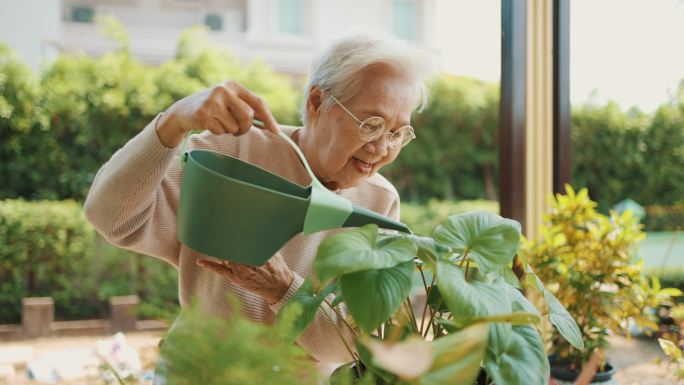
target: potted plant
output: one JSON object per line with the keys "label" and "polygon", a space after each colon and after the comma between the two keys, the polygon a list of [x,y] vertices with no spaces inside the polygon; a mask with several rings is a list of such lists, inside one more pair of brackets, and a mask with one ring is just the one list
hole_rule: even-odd
{"label": "potted plant", "polygon": [[684,304],[680,304],[669,309],[673,323],[670,330],[663,333],[663,338],[659,338],[659,343],[661,348],[668,358],[667,364],[667,371],[671,376],[673,380],[684,380],[684,350],[684,336],[681,334],[684,329]]}
{"label": "potted plant", "polygon": [[[552,376],[558,379],[573,381],[584,363],[588,361],[594,351],[603,351],[608,344],[607,337],[610,332],[627,333],[628,319],[632,320],[640,327],[656,330],[657,326],[646,308],[655,308],[658,304],[668,300],[673,291],[669,289],[661,289],[656,278],[650,283],[642,274],[640,262],[634,260],[633,245],[645,236],[640,225],[628,210],[619,215],[612,211],[608,217],[595,211],[596,203],[589,198],[587,188],[576,193],[571,186],[566,185],[566,195],[558,194],[551,201],[552,210],[538,240],[524,241],[524,255],[539,276],[558,299],[574,317],[579,326],[584,347],[573,346],[563,339],[561,334],[554,330],[551,334],[552,345],[550,355]],[[615,369],[611,363],[603,358],[593,381],[597,382],[609,380]]]}
{"label": "potted plant", "polygon": [[[373,225],[337,233],[326,239],[320,246],[314,264],[317,281],[308,280],[290,300],[287,306],[301,306],[304,310],[294,329],[303,333],[320,306],[329,307],[345,320],[343,325],[354,337],[354,342],[345,345],[351,362],[337,371],[331,382],[355,380],[378,384],[421,384],[426,385],[457,384],[542,385],[549,381],[549,365],[538,325],[543,314],[522,294],[526,290],[536,291],[546,299],[547,313],[560,334],[578,348],[582,348],[581,333],[572,317],[544,286],[528,265],[516,257],[521,237],[519,223],[491,213],[474,212],[450,217],[436,228],[432,237],[381,232]],[[416,286],[423,291],[426,299],[422,311],[414,311],[411,293]]]}

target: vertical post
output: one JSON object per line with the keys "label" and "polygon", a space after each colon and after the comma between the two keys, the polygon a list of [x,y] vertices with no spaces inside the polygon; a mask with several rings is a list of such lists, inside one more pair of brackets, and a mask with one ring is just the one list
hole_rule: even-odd
{"label": "vertical post", "polygon": [[114,332],[135,330],[137,321],[137,310],[140,301],[138,295],[131,295],[129,296],[120,296],[110,297],[109,301],[110,305],[110,315],[113,333]]}
{"label": "vertical post", "polygon": [[33,338],[47,336],[51,335],[51,330],[50,326],[54,320],[54,300],[50,297],[31,297],[31,298],[22,298],[22,327],[24,335],[29,338]]}
{"label": "vertical post", "polygon": [[550,206],[548,198],[553,190],[553,55],[553,0],[527,0],[527,88],[526,153],[526,224],[525,235],[529,238],[537,238],[543,223],[544,215],[549,212]]}
{"label": "vertical post", "polygon": [[501,83],[499,138],[500,194],[501,215],[520,221],[524,230],[526,221],[525,198],[525,137],[526,115],[526,0],[502,0],[501,22],[502,26]]}
{"label": "vertical post", "polygon": [[570,0],[554,0],[553,15],[553,103],[554,107],[553,122],[553,192],[564,192],[564,184],[572,182],[572,155],[571,132],[570,77]]}

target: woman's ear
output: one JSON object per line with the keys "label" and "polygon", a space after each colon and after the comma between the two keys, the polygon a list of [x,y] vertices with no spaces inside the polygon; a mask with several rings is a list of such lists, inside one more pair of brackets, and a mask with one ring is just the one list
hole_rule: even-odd
{"label": "woman's ear", "polygon": [[307,106],[306,110],[309,115],[309,118],[313,118],[317,117],[319,113],[323,103],[323,94],[317,86],[312,86],[310,90],[309,95],[307,101]]}

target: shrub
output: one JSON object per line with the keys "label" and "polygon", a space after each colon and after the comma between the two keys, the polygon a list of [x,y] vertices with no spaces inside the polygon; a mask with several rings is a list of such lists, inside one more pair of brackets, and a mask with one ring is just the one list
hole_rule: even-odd
{"label": "shrub", "polygon": [[431,198],[444,199],[497,199],[498,173],[498,120],[499,92],[498,85],[470,78],[440,75],[430,87],[430,106],[423,112],[415,115],[413,121],[417,137],[385,171],[388,178],[394,182],[402,197],[415,201],[424,202]]}
{"label": "shrub", "polygon": [[226,50],[210,44],[201,30],[191,29],[179,40],[177,58],[159,67],[146,66],[128,54],[126,33],[110,19],[106,19],[108,34],[121,43],[122,48],[96,58],[80,54],[61,54],[37,77],[5,45],[0,45],[0,175],[3,182],[0,188],[0,199],[15,198],[36,199],[84,199],[97,171],[113,153],[141,130],[156,115],[177,100],[203,88],[231,79],[238,81],[265,98],[278,121],[284,124],[297,124],[297,108],[301,95],[286,76],[278,74],[262,62],[240,63]]}
{"label": "shrub", "polygon": [[[669,287],[678,289],[684,292],[684,266],[679,268],[667,268],[649,269],[644,271],[645,276],[650,279],[657,278],[662,287]],[[684,303],[684,297],[675,297],[675,301],[679,303]]]}
{"label": "shrub", "polygon": [[483,211],[487,212],[498,213],[499,209],[498,202],[481,200],[475,201],[442,201],[433,199],[424,204],[405,202],[401,203],[401,220],[415,233],[421,235],[431,235],[431,231],[451,215],[459,214],[471,211]]}
{"label": "shrub", "polygon": [[684,205],[665,206],[661,205],[647,206],[646,209],[647,215],[644,217],[643,222],[646,231],[676,231],[681,230],[684,226]]}
{"label": "shrub", "polygon": [[541,278],[547,283],[558,299],[576,319],[581,330],[585,348],[578,349],[570,345],[554,332],[552,353],[557,355],[559,363],[566,364],[573,369],[580,369],[595,349],[604,349],[608,343],[607,338],[609,331],[626,332],[627,321],[630,317],[640,326],[658,329],[646,308],[656,308],[659,304],[669,301],[671,295],[678,294],[674,289],[662,289],[657,281],[650,282],[642,275],[641,264],[633,262],[632,245],[645,236],[641,227],[629,210],[619,215],[612,211],[609,217],[595,211],[596,203],[589,198],[587,188],[576,193],[572,187],[566,184],[566,194],[557,194],[552,201],[552,209],[539,239],[526,242],[525,255]]}
{"label": "shrub", "polygon": [[78,319],[101,318],[108,316],[107,298],[117,295],[138,294],[141,298],[140,315],[144,317],[168,317],[178,309],[177,288],[177,273],[175,269],[163,262],[111,246],[98,235],[83,216],[81,205],[74,201],[53,202],[49,201],[28,202],[20,200],[0,200],[0,323],[17,323],[21,317],[21,298],[35,296],[53,296],[57,319]]}

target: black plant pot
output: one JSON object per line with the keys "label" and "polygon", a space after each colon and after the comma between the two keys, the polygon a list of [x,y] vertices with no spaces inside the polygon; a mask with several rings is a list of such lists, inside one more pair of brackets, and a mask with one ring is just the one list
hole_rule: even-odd
{"label": "black plant pot", "polygon": [[[362,378],[357,366],[354,362],[350,362],[335,369],[330,375],[329,384],[331,385],[348,384],[352,385],[360,383]],[[483,367],[480,371],[476,381],[476,385],[486,385],[486,373]],[[385,381],[378,380],[377,385],[386,385]],[[351,381],[347,380],[351,377]]]}
{"label": "black plant pot", "polygon": [[[554,356],[549,357],[551,373],[551,377],[563,381],[575,381],[582,370],[576,369],[571,369],[556,360]],[[597,372],[594,376],[591,382],[594,383],[598,383],[610,381],[616,370],[613,364],[608,361],[607,360],[603,371]]]}

